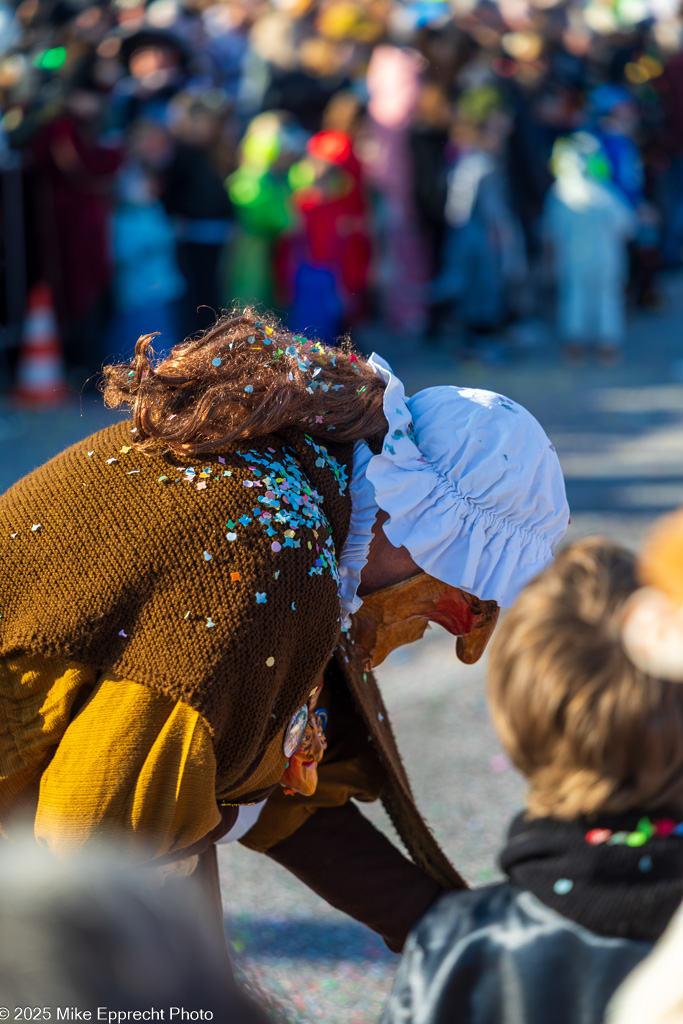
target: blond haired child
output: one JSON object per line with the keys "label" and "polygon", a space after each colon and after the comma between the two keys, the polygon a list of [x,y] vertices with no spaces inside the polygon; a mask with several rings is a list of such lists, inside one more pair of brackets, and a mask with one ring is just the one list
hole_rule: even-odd
{"label": "blond haired child", "polygon": [[508,755],[528,781],[526,809],[514,819],[499,860],[506,880],[478,890],[450,893],[438,900],[410,935],[383,1020],[388,1024],[600,1024],[613,991],[657,941],[683,898],[683,685],[650,676],[634,666],[624,650],[621,629],[624,606],[637,587],[634,556],[605,540],[593,537],[570,546],[524,590],[500,626],[491,648],[488,685],[492,716]]}

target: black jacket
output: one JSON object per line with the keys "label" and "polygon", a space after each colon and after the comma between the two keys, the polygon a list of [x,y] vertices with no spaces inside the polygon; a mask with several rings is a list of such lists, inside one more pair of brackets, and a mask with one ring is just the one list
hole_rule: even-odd
{"label": "black jacket", "polygon": [[683,827],[670,818],[630,814],[607,820],[562,822],[547,818],[527,821],[522,814],[513,821],[500,861],[509,881],[476,890],[452,892],[437,900],[410,935],[381,1024],[602,1024],[607,1003],[617,987],[654,945],[683,898]]}
{"label": "black jacket", "polygon": [[544,905],[532,894],[508,882],[477,890],[447,894],[432,907],[411,934],[381,1024],[600,1024],[607,1003],[620,983],[653,946],[651,942],[599,936]]}

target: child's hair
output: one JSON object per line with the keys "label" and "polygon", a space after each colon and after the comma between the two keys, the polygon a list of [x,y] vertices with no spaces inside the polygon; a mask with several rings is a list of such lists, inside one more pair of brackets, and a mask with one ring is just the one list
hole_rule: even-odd
{"label": "child's hair", "polygon": [[337,348],[287,331],[271,314],[258,316],[249,308],[219,318],[207,332],[190,338],[173,348],[170,355],[154,363],[150,346],[155,334],[139,337],[131,363],[104,366],[103,392],[107,406],[129,405],[134,420],[136,445],[147,452],[161,447],[181,457],[220,450],[229,443],[295,428],[326,441],[353,441],[373,436],[388,429],[383,410],[384,382],[363,359],[356,355],[347,341]]}
{"label": "child's hair", "polygon": [[590,538],[572,545],[559,554],[555,562],[526,587],[502,622],[492,642],[489,666],[489,696],[496,729],[514,764],[530,782],[526,804],[529,815],[568,819],[597,812],[617,813],[632,809],[683,809],[683,685],[652,678],[631,664],[619,639],[623,605],[638,585],[633,554],[601,538]]}

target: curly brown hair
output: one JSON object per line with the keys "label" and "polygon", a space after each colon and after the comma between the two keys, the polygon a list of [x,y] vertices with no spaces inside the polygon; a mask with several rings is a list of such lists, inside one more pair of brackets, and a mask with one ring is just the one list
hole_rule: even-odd
{"label": "curly brown hair", "polygon": [[271,314],[258,316],[252,308],[222,316],[206,333],[189,338],[173,348],[169,355],[155,362],[151,346],[155,333],[139,337],[132,362],[105,366],[102,390],[107,407],[130,406],[136,429],[136,446],[144,451],[163,449],[180,456],[214,452],[235,441],[295,428],[327,440],[354,441],[387,431],[383,408],[384,383],[345,338],[337,348],[289,331]]}

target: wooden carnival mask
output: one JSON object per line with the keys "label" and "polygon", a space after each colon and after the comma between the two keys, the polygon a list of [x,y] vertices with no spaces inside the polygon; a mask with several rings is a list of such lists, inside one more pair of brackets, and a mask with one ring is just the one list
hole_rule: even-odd
{"label": "wooden carnival mask", "polygon": [[484,601],[460,589],[444,583],[426,574],[422,573],[407,580],[368,595],[355,615],[354,640],[366,670],[381,664],[392,650],[422,637],[430,621],[440,624],[456,637],[456,653],[459,660],[470,665],[479,660],[495,627],[499,613],[499,607],[495,601]]}
{"label": "wooden carnival mask", "polygon": [[318,780],[318,766],[327,747],[327,742],[324,731],[327,723],[327,710],[310,711],[303,738],[295,751],[290,757],[289,763],[279,782],[284,787],[286,795],[300,794],[308,797],[316,791]]}

